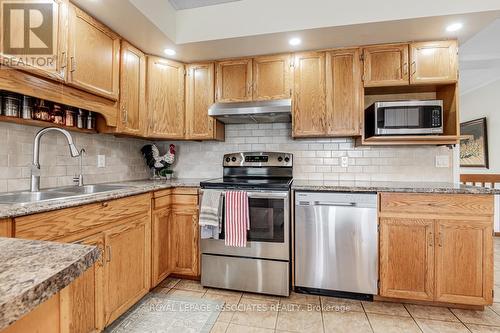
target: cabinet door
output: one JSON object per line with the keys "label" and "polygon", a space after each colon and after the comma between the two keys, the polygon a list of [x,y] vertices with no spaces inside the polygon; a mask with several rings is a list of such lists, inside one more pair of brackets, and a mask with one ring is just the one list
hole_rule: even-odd
{"label": "cabinet door", "polygon": [[150,287],[151,238],[150,215],[135,220],[131,220],[109,230],[104,232],[105,238],[105,307],[105,323],[109,324],[122,314],[148,292]]}
{"label": "cabinet door", "polygon": [[68,83],[79,88],[95,94],[115,100],[118,100],[119,88],[119,71],[120,49],[120,41],[119,37],[105,26],[75,6],[70,5],[69,24],[70,28],[69,33],[69,70]]}
{"label": "cabinet door", "polygon": [[423,42],[410,44],[411,69],[410,84],[416,84],[441,83],[455,83],[458,79],[458,47],[456,41],[439,41],[437,42]]}
{"label": "cabinet door", "polygon": [[434,294],[434,241],[433,234],[434,220],[395,218],[380,218],[380,225],[380,295],[386,297],[401,298],[417,300],[433,300]]}
{"label": "cabinet door", "polygon": [[335,51],[327,52],[326,57],[326,97],[327,119],[328,123],[327,128],[329,136],[353,136],[360,135],[361,127],[361,113],[362,109],[361,105],[363,92],[363,88],[361,80],[361,68],[360,53],[359,49],[347,49]]}
{"label": "cabinet door", "polygon": [[[103,284],[104,278],[103,263],[104,259],[102,258],[97,262],[81,276],[79,277],[66,288],[61,291],[61,312],[66,320],[62,322],[66,332],[94,332],[101,331],[104,327],[104,312],[103,301],[104,303]],[[75,243],[96,246],[103,251],[104,247],[104,235],[100,233]]]}
{"label": "cabinet door", "polygon": [[216,102],[235,102],[248,101],[252,100],[252,59],[240,59],[236,60],[230,60],[217,62],[216,75]]}
{"label": "cabinet door", "polygon": [[263,100],[284,99],[291,98],[291,57],[288,53],[284,55],[268,56],[258,57],[253,59],[253,100]]}
{"label": "cabinet door", "polygon": [[364,67],[364,87],[370,87],[391,86],[408,85],[409,83],[408,66],[409,55],[408,57],[408,44],[390,44],[386,45],[371,46],[363,49]]}
{"label": "cabinet door", "polygon": [[174,207],[172,212],[171,229],[171,233],[173,250],[173,254],[175,259],[174,266],[174,273],[182,275],[195,277],[200,275],[199,268],[199,237],[198,214],[198,210],[195,208],[183,207]]}
{"label": "cabinet door", "polygon": [[318,137],[326,135],[326,117],[325,94],[325,52],[308,52],[306,53],[299,53],[295,55],[294,66],[294,96],[292,108],[292,115],[293,137]]}
{"label": "cabinet door", "polygon": [[[30,46],[24,36],[25,30],[22,26],[18,29],[14,28],[9,30],[10,45],[14,48],[29,48],[22,54],[16,54],[7,47],[7,40],[0,44],[1,49],[0,58],[2,65],[10,66],[16,69],[27,71],[42,76],[61,81],[66,79],[68,36],[68,0],[36,0],[28,3],[35,4],[39,3],[52,5],[52,36],[47,36],[47,40],[37,36],[39,40],[34,47],[40,48],[40,52],[33,50],[32,42],[30,39]],[[17,19],[15,15],[11,14],[10,19],[22,24],[22,20]],[[32,39],[35,35],[31,32]],[[18,13],[23,14],[22,10]]]}
{"label": "cabinet door", "polygon": [[171,233],[172,213],[170,208],[164,208],[153,212],[152,219],[152,287],[156,286],[170,274],[173,270],[174,259],[171,248]]}
{"label": "cabinet door", "polygon": [[173,139],[184,139],[185,123],[184,94],[184,65],[180,63],[152,56],[148,58],[147,85],[148,117],[149,125],[148,136],[156,138]]}
{"label": "cabinet door", "polygon": [[146,77],[146,59],[144,54],[139,50],[126,42],[122,42],[121,51],[120,82],[120,107],[118,116],[119,120],[117,125],[117,132],[127,134],[140,136],[145,134],[144,126],[147,120],[145,95]]}
{"label": "cabinet door", "polygon": [[224,136],[224,125],[219,123],[213,118],[208,116],[208,109],[214,102],[214,63],[206,63],[202,64],[193,64],[187,65],[186,72],[186,139],[197,140],[206,140],[219,139]]}
{"label": "cabinet door", "polygon": [[477,305],[491,304],[492,300],[493,280],[493,261],[492,230],[491,221],[487,223],[453,220],[437,220],[436,226],[436,301]]}

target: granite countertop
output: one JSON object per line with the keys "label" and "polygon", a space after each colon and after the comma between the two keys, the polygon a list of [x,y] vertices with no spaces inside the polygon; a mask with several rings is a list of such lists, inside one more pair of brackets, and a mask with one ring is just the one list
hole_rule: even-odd
{"label": "granite countertop", "polygon": [[25,204],[0,204],[0,218],[10,218],[66,208],[103,201],[111,200],[144,193],[165,189],[177,187],[200,187],[200,182],[206,179],[175,179],[173,180],[143,180],[123,182],[115,182],[109,184],[128,186],[124,189],[119,189],[111,191],[70,198]]}
{"label": "granite countertop", "polygon": [[66,244],[42,241],[35,241],[0,237],[0,331],[31,311],[40,304],[67,286],[89,268],[100,258],[101,254],[98,247],[73,244]]}
{"label": "granite countertop", "polygon": [[391,182],[349,181],[326,181],[304,180],[293,180],[292,189],[298,191],[324,191],[347,192],[396,192],[419,193],[465,194],[500,194],[500,189],[496,189],[466,185],[458,183],[426,182]]}

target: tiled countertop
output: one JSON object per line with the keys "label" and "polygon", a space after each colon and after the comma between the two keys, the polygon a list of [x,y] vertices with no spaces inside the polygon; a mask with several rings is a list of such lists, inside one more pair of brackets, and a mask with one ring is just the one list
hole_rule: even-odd
{"label": "tiled countertop", "polygon": [[295,180],[292,185],[292,189],[298,191],[321,191],[344,192],[396,192],[419,193],[431,193],[454,194],[500,194],[500,189],[495,189],[465,185],[457,183],[423,182],[364,182],[334,181]]}
{"label": "tiled countertop", "polygon": [[94,246],[89,246],[17,239],[0,237],[0,331],[67,286],[96,262],[100,257],[100,250]]}
{"label": "tiled countertop", "polygon": [[27,215],[49,211],[71,207],[103,201],[111,200],[158,190],[179,187],[200,187],[200,182],[205,179],[175,179],[169,181],[143,180],[126,182],[112,183],[118,185],[124,185],[129,187],[124,189],[120,189],[106,192],[88,195],[81,197],[56,200],[26,204],[0,204],[0,218],[8,218]]}

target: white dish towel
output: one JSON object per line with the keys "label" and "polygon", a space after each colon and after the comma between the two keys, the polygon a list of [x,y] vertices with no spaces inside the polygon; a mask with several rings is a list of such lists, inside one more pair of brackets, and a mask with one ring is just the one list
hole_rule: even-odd
{"label": "white dish towel", "polygon": [[222,192],[217,190],[204,189],[203,192],[199,217],[200,233],[201,238],[204,239],[211,238],[218,239],[221,227],[222,211]]}

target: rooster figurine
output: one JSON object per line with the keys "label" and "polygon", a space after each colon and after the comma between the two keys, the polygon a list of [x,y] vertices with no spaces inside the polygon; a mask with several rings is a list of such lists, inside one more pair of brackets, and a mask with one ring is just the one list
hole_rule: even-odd
{"label": "rooster figurine", "polygon": [[174,163],[175,159],[176,150],[175,149],[175,145],[170,144],[168,152],[164,155],[160,156],[160,152],[158,147],[154,143],[149,145],[145,145],[141,150],[144,157],[148,166],[149,167],[155,170],[155,174],[163,169],[168,167]]}

